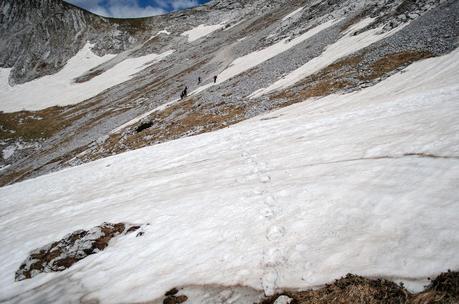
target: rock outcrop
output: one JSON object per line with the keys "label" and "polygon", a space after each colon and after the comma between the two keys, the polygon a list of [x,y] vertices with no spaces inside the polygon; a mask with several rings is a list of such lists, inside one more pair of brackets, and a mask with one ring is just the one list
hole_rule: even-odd
{"label": "rock outcrop", "polygon": [[103,223],[102,225],[86,230],[78,230],[65,236],[60,240],[31,251],[29,256],[21,265],[15,275],[15,280],[19,281],[31,278],[42,272],[57,272],[62,271],[70,267],[74,264],[90,255],[103,251],[109,244],[110,240],[118,236],[123,235],[138,230],[141,226],[122,223],[113,224],[109,223]]}

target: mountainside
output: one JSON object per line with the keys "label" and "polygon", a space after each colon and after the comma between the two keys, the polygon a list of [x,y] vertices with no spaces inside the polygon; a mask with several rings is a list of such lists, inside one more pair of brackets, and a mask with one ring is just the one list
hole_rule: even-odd
{"label": "mountainside", "polygon": [[[459,0],[291,0],[214,0],[202,6],[165,15],[139,19],[116,19],[99,17],[59,0],[1,1],[0,6],[0,174],[0,303],[337,303],[454,303],[458,302],[459,185]],[[327,285],[350,272],[367,278],[350,275]],[[188,95],[180,97],[186,86]]]}
{"label": "mountainside", "polygon": [[[212,1],[204,6],[173,14],[148,18],[122,20],[102,18],[56,0],[27,2],[7,0],[1,3],[1,26],[0,65],[1,109],[1,143],[4,170],[1,183],[5,184],[132,149],[221,128],[264,112],[313,97],[341,91],[347,92],[374,84],[414,61],[450,52],[455,46],[457,34],[457,1],[289,1]],[[192,96],[180,102],[174,102],[186,85]],[[142,132],[135,131],[142,118],[150,127]],[[213,75],[218,75],[218,82],[212,86]],[[157,107],[166,104],[170,105],[157,111]],[[203,79],[201,84],[196,84],[199,76]]]}

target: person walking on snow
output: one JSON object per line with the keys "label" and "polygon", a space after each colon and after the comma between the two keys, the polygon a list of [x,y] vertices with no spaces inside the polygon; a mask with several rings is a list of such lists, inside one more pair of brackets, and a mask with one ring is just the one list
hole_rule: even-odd
{"label": "person walking on snow", "polygon": [[215,74],[214,78],[214,82],[215,84],[217,80],[217,76]]}
{"label": "person walking on snow", "polygon": [[198,86],[201,82],[201,77],[198,77]]}

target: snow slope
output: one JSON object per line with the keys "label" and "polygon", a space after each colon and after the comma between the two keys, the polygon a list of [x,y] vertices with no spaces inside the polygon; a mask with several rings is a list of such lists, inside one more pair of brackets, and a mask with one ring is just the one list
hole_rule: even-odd
{"label": "snow slope", "polygon": [[343,37],[333,44],[327,47],[322,54],[316,57],[297,69],[291,72],[266,88],[259,89],[249,96],[253,98],[259,97],[277,90],[284,89],[294,84],[302,79],[315,73],[326,67],[339,59],[354,53],[382,39],[389,37],[399,31],[408,24],[402,25],[390,31],[380,34],[381,28],[371,29],[354,36],[353,34],[357,31],[364,28],[372,23],[376,19],[372,18],[366,18],[348,29]]}
{"label": "snow slope", "polygon": [[[458,199],[459,169],[459,50],[448,55],[414,63],[403,73],[396,74],[372,87],[347,95],[334,95],[294,105],[216,132],[186,138],[122,154],[5,187],[0,188],[0,301],[25,303],[74,301],[98,299],[103,303],[137,302],[155,299],[172,287],[191,284],[248,285],[272,293],[276,288],[289,287],[305,288],[320,285],[348,272],[407,281],[413,289],[422,287],[426,278],[445,270],[459,268],[459,203]],[[43,274],[29,280],[14,283],[14,273],[30,251],[79,228],[89,228],[105,221],[147,223],[144,236],[129,235],[112,243],[104,252],[89,257],[64,272]]]}
{"label": "snow slope", "polygon": [[73,58],[69,60],[63,69],[54,75],[50,75],[22,84],[11,87],[8,83],[8,77],[11,69],[0,68],[0,111],[9,112],[13,112],[23,110],[37,110],[57,105],[61,106],[79,103],[96,95],[111,87],[131,79],[132,75],[142,70],[152,63],[156,62],[173,53],[173,51],[168,51],[161,54],[151,54],[136,58],[129,58],[119,63],[112,68],[102,74],[97,76],[86,82],[80,83],[75,83],[74,79],[84,74],[92,68],[94,68],[114,58],[116,55],[107,55],[100,57],[94,54],[91,50],[91,46],[88,42]]}
{"label": "snow slope", "polygon": [[222,23],[214,25],[208,25],[202,24],[190,30],[186,31],[181,34],[183,36],[187,36],[188,38],[188,42],[192,42],[197,40],[210,34],[213,32],[222,28],[225,26],[226,22],[222,22]]}

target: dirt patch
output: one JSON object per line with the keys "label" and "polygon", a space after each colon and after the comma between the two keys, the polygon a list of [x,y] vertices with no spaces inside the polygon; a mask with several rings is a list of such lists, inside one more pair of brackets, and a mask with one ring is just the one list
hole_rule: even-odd
{"label": "dirt patch", "polygon": [[15,275],[15,280],[18,281],[29,279],[42,272],[55,272],[62,271],[72,266],[72,265],[88,256],[99,252],[105,249],[108,245],[110,240],[116,236],[136,231],[141,226],[122,223],[114,224],[104,223],[89,230],[78,230],[66,236],[60,240],[46,245],[40,248],[33,250],[24,262],[20,266]]}
{"label": "dirt patch", "polygon": [[289,291],[285,292],[266,299],[260,304],[273,304],[281,296],[285,296],[291,299],[291,304],[348,304],[391,304],[396,303],[405,304],[422,304],[439,303],[446,304],[459,303],[459,272],[450,272],[440,274],[423,292],[416,294],[409,293],[404,287],[388,280],[382,279],[370,279],[355,275],[349,274],[331,284],[328,284],[324,287],[316,290],[300,291],[301,292]]}

